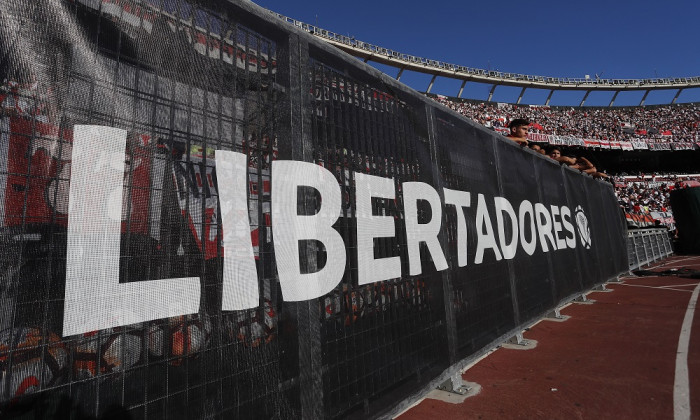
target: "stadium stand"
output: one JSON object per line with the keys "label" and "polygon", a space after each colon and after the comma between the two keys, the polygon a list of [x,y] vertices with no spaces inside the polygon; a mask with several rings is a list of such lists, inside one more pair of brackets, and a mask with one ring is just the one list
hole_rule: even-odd
{"label": "stadium stand", "polygon": [[700,174],[682,175],[667,175],[653,174],[655,175],[632,176],[619,176],[614,183],[616,193],[620,206],[624,210],[629,228],[638,228],[659,225],[665,226],[671,231],[675,230],[675,220],[671,210],[670,199],[671,191],[680,189],[700,186]]}
{"label": "stadium stand", "polygon": [[[580,148],[595,150],[616,149],[629,152],[636,150],[667,151],[696,150],[700,145],[700,104],[664,105],[659,106],[603,108],[587,107],[554,107],[534,105],[522,105],[466,100],[437,95],[429,95],[438,102],[497,132],[507,135],[509,122],[516,118],[525,118],[532,121],[528,138],[531,143],[563,145],[565,153],[576,154]],[[671,190],[699,185],[700,174],[678,174],[670,175],[654,172],[649,175],[629,175],[615,167],[601,168],[616,176],[612,179],[619,202],[630,228],[639,228],[661,225],[672,231],[676,228],[669,200]]]}
{"label": "stadium stand", "polygon": [[[526,152],[357,62],[327,49],[301,30],[279,26],[247,1],[220,2],[213,11],[198,2],[149,0],[132,3],[108,0],[68,0],[57,2],[8,2],[1,18],[7,29],[16,24],[21,42],[0,42],[7,52],[0,98],[2,209],[3,281],[0,288],[0,415],[27,418],[40,411],[47,418],[372,418],[423,388],[433,388],[462,369],[462,359],[478,356],[564,302],[628,270],[627,237],[611,186]],[[331,248],[312,237],[289,241],[296,249],[284,252],[285,213],[307,217],[316,212],[339,223],[327,226],[344,257],[331,258]],[[330,195],[309,184],[274,189],[285,182],[281,174],[293,164],[324,176]],[[319,273],[327,267],[338,270],[331,288],[295,287],[298,277]],[[555,131],[532,133],[540,143],[578,140],[558,126]],[[681,132],[672,120],[661,128],[679,136],[671,146],[687,144],[695,131]],[[428,231],[443,212],[436,187],[449,196],[442,232]],[[390,272],[372,273],[370,264],[382,259],[395,262]],[[468,220],[480,228],[462,231],[463,207],[471,207]],[[633,202],[644,201],[648,187],[635,186]],[[280,274],[290,274],[290,254],[295,276],[291,290]],[[253,301],[233,304],[227,293]],[[272,200],[286,191],[296,192],[290,199]],[[382,191],[366,195],[370,185],[379,185]],[[503,241],[495,243],[494,225]],[[311,290],[315,295],[287,296]],[[366,223],[376,218],[379,230]],[[396,233],[385,233],[385,221]]]}
{"label": "stadium stand", "polygon": [[412,55],[362,41],[282,15],[273,11],[267,10],[270,14],[287,23],[303,30],[323,41],[367,62],[371,61],[400,69],[395,79],[399,80],[404,69],[434,76],[425,92],[430,93],[436,77],[441,77],[463,81],[457,97],[461,97],[465,82],[473,82],[491,85],[491,90],[488,101],[490,101],[496,86],[515,86],[523,88],[517,102],[519,104],[526,89],[535,88],[550,90],[550,94],[544,105],[549,105],[552,92],[563,89],[587,92],[578,106],[583,106],[590,91],[606,91],[613,94],[609,106],[613,105],[618,94],[623,91],[646,91],[638,106],[643,106],[648,93],[653,90],[663,90],[676,89],[676,94],[670,103],[675,105],[682,91],[689,89],[696,89],[700,87],[700,77],[688,77],[637,79],[607,79],[587,75],[583,78],[571,77],[559,77],[503,72],[496,70],[470,67]]}
{"label": "stadium stand", "polygon": [[526,117],[532,121],[531,134],[542,134],[547,136],[532,136],[531,140],[535,141],[548,139],[552,136],[572,137],[581,141],[576,145],[600,145],[600,141],[615,143],[615,148],[622,148],[621,142],[632,142],[631,149],[635,149],[670,150],[660,144],[672,146],[673,150],[692,150],[700,140],[700,104],[695,103],[687,104],[640,107],[601,108],[585,107],[556,107],[533,105],[518,105],[455,99],[440,95],[432,95],[435,100],[481,124],[497,131],[505,131],[508,122],[514,118]]}
{"label": "stadium stand", "polygon": [[[436,101],[489,128],[505,134],[509,122],[515,118],[526,117],[532,121],[529,136],[531,142],[558,144],[571,147],[586,147],[634,150],[647,148],[651,150],[691,150],[700,145],[700,104],[669,105],[650,107],[600,108],[587,107],[583,108],[521,105],[464,100],[437,95],[431,95]],[[670,191],[676,188],[699,185],[700,175],[664,175],[657,173],[649,175],[632,176],[618,173],[612,168],[607,168],[616,176],[613,181],[620,205],[625,212],[629,228],[654,226],[657,220],[671,231],[675,226],[669,202]],[[0,101],[3,115],[30,118],[46,123],[51,120],[50,100],[53,90],[51,86],[41,85],[33,81],[6,80],[0,87]]]}

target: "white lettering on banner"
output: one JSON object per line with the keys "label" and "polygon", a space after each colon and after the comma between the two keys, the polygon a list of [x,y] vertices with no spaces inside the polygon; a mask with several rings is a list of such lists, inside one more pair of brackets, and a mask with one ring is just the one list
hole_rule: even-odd
{"label": "white lettering on banner", "polygon": [[[508,260],[514,258],[517,250],[518,242],[518,226],[517,219],[513,207],[508,200],[502,197],[495,197],[494,199],[496,210],[497,223],[502,254],[504,259]],[[505,228],[505,222],[503,216],[504,213],[508,215],[512,229],[510,243],[507,244]]]}
{"label": "white lettering on banner", "polygon": [[358,266],[358,281],[359,285],[369,284],[401,276],[401,262],[399,256],[378,259],[374,259],[374,238],[395,237],[395,229],[394,218],[390,216],[373,216],[372,211],[372,198],[395,199],[395,188],[393,179],[374,176],[355,172],[356,198],[357,250],[357,260],[361,262]]}
{"label": "white lettering on banner", "polygon": [[[440,198],[436,190],[429,185],[421,182],[407,182],[403,184],[405,216],[405,224],[409,262],[409,275],[416,275],[421,274],[420,247],[421,242],[426,243],[437,270],[441,271],[447,269],[448,265],[438,240],[438,236],[442,220],[442,211]],[[417,206],[418,200],[423,200],[429,203],[431,210],[431,221],[425,224],[418,224],[418,211]]]}
{"label": "white lettering on banner", "polygon": [[591,249],[591,235],[587,217],[583,211],[582,206],[578,205],[575,210],[575,218],[580,239],[583,246],[587,249]]}
{"label": "white lettering on banner", "polygon": [[556,218],[560,215],[559,208],[553,205],[550,208],[552,217],[552,221],[554,230],[554,236],[556,243],[557,248],[560,249],[566,248],[567,245],[565,240],[560,237],[559,233],[563,232],[562,231],[562,224]]}
{"label": "white lettering on banner", "polygon": [[444,188],[443,190],[445,202],[446,205],[453,205],[456,207],[457,221],[457,246],[458,266],[463,267],[467,265],[467,227],[463,207],[470,207],[471,203],[471,197],[469,192],[466,192]]}
{"label": "white lettering on banner", "polygon": [[218,176],[227,181],[219,183],[218,187],[223,233],[223,249],[224,255],[222,305],[222,310],[239,310],[257,307],[259,302],[258,279],[253,246],[251,241],[246,178],[248,159],[245,154],[228,151],[216,150],[215,155]]}
{"label": "white lettering on banner", "polygon": [[[341,191],[338,182],[333,174],[326,169],[313,163],[294,161],[272,161],[272,202],[271,213],[278,275],[283,296],[288,301],[297,301],[308,300],[328,294],[340,281],[345,270],[346,260],[345,244],[341,236],[332,226],[339,217],[341,206]],[[303,240],[315,240],[322,243],[325,248],[327,258],[325,266],[316,272],[302,274],[299,257],[299,242]],[[298,187],[311,187],[319,191],[321,206],[315,215],[297,215]]]}
{"label": "white lettering on banner", "polygon": [[[528,255],[533,255],[536,249],[537,243],[537,235],[535,225],[535,221],[534,210],[531,202],[524,200],[519,207],[519,223],[520,239],[523,248]],[[525,239],[525,226],[526,216],[529,216],[531,237],[529,241]]]}
{"label": "white lettering on banner", "polygon": [[119,279],[122,197],[124,186],[124,161],[127,134],[125,130],[108,127],[75,125],[74,130],[67,235],[67,251],[63,335],[67,336],[152,320],[194,313],[198,312],[200,297],[200,280],[196,277],[141,281],[120,284]]}
{"label": "white lettering on banner", "polygon": [[502,257],[494,236],[494,232],[490,217],[488,212],[483,194],[479,194],[477,202],[476,222],[477,238],[478,236],[475,260],[475,264],[482,264],[485,249],[489,248],[493,250],[497,261],[501,261]]}
{"label": "white lettering on banner", "polygon": [[[201,292],[200,278],[192,277],[119,283],[120,243],[124,204],[124,162],[127,131],[102,126],[75,126],[72,154],[72,173],[69,194],[64,336],[198,312]],[[446,270],[449,266],[438,237],[441,229],[443,206],[456,206],[457,265],[462,268],[468,264],[468,215],[474,223],[476,242],[474,264],[483,264],[486,254],[495,261],[514,259],[520,247],[531,257],[540,245],[542,253],[577,247],[577,236],[584,248],[591,249],[593,239],[587,217],[581,205],[573,212],[567,207],[520,201],[517,213],[512,203],[505,197],[492,197],[496,225],[494,229],[489,205],[491,198],[479,193],[473,210],[470,192],[443,188],[444,201],[431,185],[421,182],[405,182],[402,186],[409,276],[421,274],[421,242],[425,244],[437,271]],[[278,276],[284,301],[300,301],[318,298],[332,291],[341,280],[346,269],[347,249],[343,238],[333,226],[340,216],[342,195],[338,179],[330,171],[314,163],[294,161],[272,161],[271,172],[271,215]],[[247,191],[247,156],[235,151],[215,151],[223,242],[223,310],[239,310],[256,307],[259,303],[258,278],[251,238]],[[355,172],[357,261],[359,284],[369,284],[403,276],[401,256],[374,258],[374,238],[395,238],[395,220],[393,216],[373,215],[372,199],[396,200],[396,180]],[[300,243],[313,240],[323,246],[327,256],[325,266],[303,274],[300,260]],[[299,188],[314,188],[321,198],[314,214],[299,214]],[[430,221],[419,223],[419,201],[429,206]]]}
{"label": "white lettering on banner", "polygon": [[547,239],[551,243],[553,250],[558,250],[552,234],[552,223],[550,214],[544,205],[540,203],[536,203],[534,207],[536,215],[535,220],[539,234],[540,244],[543,252],[549,252],[546,241]]}
{"label": "white lettering on banner", "polygon": [[574,228],[572,224],[570,219],[571,215],[571,212],[569,208],[565,206],[561,206],[561,211],[562,223],[567,232],[571,234],[566,236],[566,243],[568,247],[572,249],[576,247],[576,242]]}

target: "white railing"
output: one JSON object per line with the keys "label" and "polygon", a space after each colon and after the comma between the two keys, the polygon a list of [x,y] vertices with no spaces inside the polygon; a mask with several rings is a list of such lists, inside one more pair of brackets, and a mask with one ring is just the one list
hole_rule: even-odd
{"label": "white railing", "polygon": [[638,230],[630,230],[628,234],[628,251],[629,269],[634,270],[662,259],[674,253],[667,229],[640,229]]}

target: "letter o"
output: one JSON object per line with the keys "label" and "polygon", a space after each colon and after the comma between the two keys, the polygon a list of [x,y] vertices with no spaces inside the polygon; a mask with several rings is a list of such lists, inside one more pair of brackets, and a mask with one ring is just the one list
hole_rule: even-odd
{"label": "letter o", "polygon": [[[534,211],[532,203],[526,200],[524,200],[520,205],[518,215],[518,220],[520,240],[523,249],[528,255],[532,255],[536,249],[537,241],[537,236],[534,217]],[[526,216],[529,216],[531,236],[529,242],[525,237],[525,231]]]}

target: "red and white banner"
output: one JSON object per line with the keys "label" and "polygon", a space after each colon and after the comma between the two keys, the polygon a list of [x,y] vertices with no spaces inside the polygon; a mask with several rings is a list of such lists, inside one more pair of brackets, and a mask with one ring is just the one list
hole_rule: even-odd
{"label": "red and white banner", "polygon": [[622,150],[629,151],[635,150],[634,149],[634,147],[632,143],[633,142],[621,141],[619,144]]}
{"label": "red and white banner", "polygon": [[[21,117],[7,117],[2,119],[2,125],[10,129],[3,131],[0,143],[0,189],[3,193],[0,202],[0,225],[8,227],[46,224],[67,225],[68,199],[71,171],[73,131],[67,130],[59,131],[58,127]],[[127,231],[159,239],[163,174],[165,166],[165,160],[154,156],[155,147],[150,144],[151,138],[147,135],[139,135],[131,139],[134,143],[127,161],[131,167],[131,175],[128,168],[124,176],[129,178],[128,189],[125,183],[121,213],[123,233]]]}
{"label": "red and white banner", "polygon": [[113,19],[126,23],[137,28],[142,28],[150,34],[153,28],[153,23],[156,18],[156,13],[149,8],[140,6],[138,3],[125,0],[101,0],[101,5],[99,0],[77,0],[81,3],[89,7],[99,10],[104,14],[109,16]]}
{"label": "red and white banner", "polygon": [[550,143],[550,135],[546,134],[536,133],[528,133],[527,137],[529,141],[544,143]]}
{"label": "red and white banner", "polygon": [[199,249],[204,252],[205,259],[217,258],[219,250],[218,245],[221,241],[222,234],[219,230],[218,197],[217,185],[214,181],[215,174],[214,159],[214,150],[209,148],[205,150],[199,146],[192,146],[188,154],[180,148],[177,152],[182,152],[181,158],[174,161],[172,174],[177,192],[178,203],[182,214],[186,219],[190,230]]}

